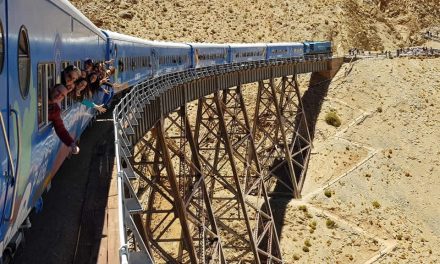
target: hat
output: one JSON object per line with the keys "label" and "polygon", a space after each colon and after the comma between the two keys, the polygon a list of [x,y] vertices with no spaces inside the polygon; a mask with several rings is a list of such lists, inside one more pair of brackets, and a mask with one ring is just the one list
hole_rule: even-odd
{"label": "hat", "polygon": [[93,64],[93,60],[91,59],[86,59],[84,63],[86,65]]}

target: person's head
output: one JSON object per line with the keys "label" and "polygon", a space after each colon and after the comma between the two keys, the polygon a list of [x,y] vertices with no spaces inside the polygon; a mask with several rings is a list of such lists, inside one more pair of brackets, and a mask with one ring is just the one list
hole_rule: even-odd
{"label": "person's head", "polygon": [[82,78],[86,78],[87,76],[87,72],[83,70],[81,72],[81,76]]}
{"label": "person's head", "polygon": [[84,63],[85,70],[87,71],[91,71],[93,68],[93,64],[94,64],[92,60],[91,59],[87,59]]}
{"label": "person's head", "polygon": [[56,85],[50,89],[49,94],[49,101],[52,103],[59,103],[67,96],[68,92],[67,88],[63,85],[62,84],[58,84]]}
{"label": "person's head", "polygon": [[98,75],[95,73],[91,73],[90,75],[89,73],[88,80],[90,84],[91,84],[96,82],[98,78]]}
{"label": "person's head", "polygon": [[71,82],[65,85],[65,86],[68,92],[69,93],[74,90],[76,85],[75,86],[75,82]]}
{"label": "person's head", "polygon": [[80,77],[79,79],[75,81],[75,89],[77,92],[81,92],[83,90],[87,87],[87,80],[84,78]]}
{"label": "person's head", "polygon": [[64,70],[65,78],[66,85],[70,85],[74,84],[75,81],[80,77],[81,73],[79,70],[79,69],[72,65],[68,65]]}

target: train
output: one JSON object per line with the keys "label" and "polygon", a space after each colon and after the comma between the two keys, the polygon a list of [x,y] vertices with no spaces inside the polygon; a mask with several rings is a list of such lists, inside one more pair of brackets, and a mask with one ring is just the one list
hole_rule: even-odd
{"label": "train", "polygon": [[[122,94],[139,82],[162,75],[180,71],[233,63],[247,63],[255,61],[290,59],[302,60],[327,58],[332,56],[332,43],[328,41],[242,44],[178,43],[146,40],[98,28],[67,0],[2,0],[0,4],[0,170],[0,264],[5,262],[14,252],[23,236],[21,230],[29,226],[29,215],[31,211],[41,207],[42,196],[50,187],[51,180],[69,154],[69,148],[60,141],[48,119],[48,89],[60,82],[62,70],[70,64],[82,68],[85,60],[90,59],[96,62],[113,61],[115,73],[112,79],[115,94]],[[62,103],[63,117],[66,128],[77,141],[96,114],[93,109],[89,109],[67,96]],[[94,99],[97,104],[103,99],[99,94]]]}

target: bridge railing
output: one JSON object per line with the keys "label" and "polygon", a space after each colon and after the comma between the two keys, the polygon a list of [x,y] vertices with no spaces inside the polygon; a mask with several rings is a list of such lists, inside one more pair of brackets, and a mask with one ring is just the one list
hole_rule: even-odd
{"label": "bridge railing", "polygon": [[[155,99],[159,97],[173,87],[208,77],[223,75],[228,73],[261,68],[264,67],[273,67],[288,64],[318,62],[327,62],[332,57],[320,55],[295,58],[228,64],[182,71],[156,77],[137,84],[125,95],[115,107],[113,113],[115,144],[115,150],[117,173],[119,238],[120,246],[119,253],[121,263],[153,263],[147,246],[133,219],[133,215],[138,214],[143,212],[142,206],[130,181],[139,178],[131,166],[130,161],[135,142],[132,142],[139,139],[139,135],[143,135],[151,129],[162,114],[160,109],[156,109],[151,113],[144,113],[147,105],[153,103]],[[148,120],[142,120],[146,115]]]}

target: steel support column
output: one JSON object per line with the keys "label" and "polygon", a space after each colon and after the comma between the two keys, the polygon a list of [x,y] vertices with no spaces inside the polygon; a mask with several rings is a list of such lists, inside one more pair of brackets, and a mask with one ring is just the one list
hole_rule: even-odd
{"label": "steel support column", "polygon": [[[254,136],[256,140],[257,154],[261,161],[262,167],[268,187],[272,188],[274,181],[273,176],[275,176],[278,185],[283,187],[277,190],[271,189],[274,192],[286,192],[296,198],[300,197],[301,190],[308,162],[311,144],[303,107],[301,101],[301,95],[294,75],[293,77],[282,77],[277,84],[273,78],[268,81],[260,81],[258,86],[257,103],[255,110],[253,129]],[[287,171],[281,169],[286,165]]]}
{"label": "steel support column", "polygon": [[298,83],[295,75],[282,78],[282,87],[280,95],[280,109],[286,123],[286,131],[289,147],[289,151],[291,154],[295,172],[295,177],[298,183],[298,187],[300,194],[303,187],[308,166],[310,151],[311,153],[312,144],[304,109]]}
{"label": "steel support column", "polygon": [[249,217],[249,222],[258,252],[261,263],[282,263],[281,252],[270,206],[267,195],[260,164],[258,158],[243,96],[241,86],[237,86],[223,91],[223,100],[217,100],[217,105],[220,113],[222,114],[231,152],[236,165],[236,171],[241,187],[245,204]]}

